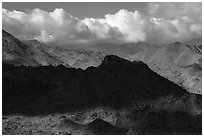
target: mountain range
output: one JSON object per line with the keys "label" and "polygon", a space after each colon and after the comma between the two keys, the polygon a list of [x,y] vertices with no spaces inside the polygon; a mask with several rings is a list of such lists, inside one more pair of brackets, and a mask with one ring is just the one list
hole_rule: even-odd
{"label": "mountain range", "polygon": [[17,39],[2,29],[2,34],[3,54],[3,62],[6,63],[18,65],[33,66],[40,66],[49,65],[58,66],[60,63],[67,67],[71,67],[85,69],[91,66],[99,66],[106,55],[114,54],[126,59],[133,61],[139,60],[144,62],[154,71],[184,88],[189,92],[198,94],[202,94],[202,41],[199,39],[188,41],[186,43],[182,43],[178,42],[169,44],[161,45],[156,45],[143,42],[136,43],[118,44],[104,44],[92,45],[86,50],[81,47],[78,49],[69,49],[60,47],[53,44],[45,44],[35,40],[21,41]]}
{"label": "mountain range", "polygon": [[[21,41],[4,31],[2,31],[2,48],[3,52],[2,75],[2,108],[3,118],[2,125],[3,134],[104,134],[189,134],[202,134],[202,95],[193,93],[180,86],[170,78],[168,79],[158,74],[165,71],[172,71],[172,68],[165,69],[165,67],[172,67],[179,69],[183,67],[186,71],[186,75],[199,76],[201,80],[202,69],[191,67],[192,63],[200,66],[201,62],[195,62],[201,58],[200,53],[194,52],[195,49],[201,51],[201,47],[190,48],[184,44],[176,43],[162,47],[154,47],[144,43],[140,43],[138,47],[138,52],[126,59],[115,55],[108,55],[97,50],[93,51],[89,51],[81,49],[65,49],[49,45],[43,44],[35,40],[27,41]],[[150,67],[154,62],[156,67]],[[156,68],[156,72],[152,70]],[[151,51],[151,54],[146,51]],[[170,73],[169,75],[175,76]]]}
{"label": "mountain range", "polygon": [[[151,70],[147,65],[142,62],[132,62],[113,55],[110,55],[105,57],[102,63],[97,67],[90,67],[85,70],[72,68],[68,68],[62,65],[56,67],[52,66],[40,66],[36,67],[16,66],[3,64],[3,115],[8,116],[17,115],[30,117],[34,117],[38,116],[43,117],[51,116],[50,121],[53,121],[53,114],[59,114],[58,119],[65,115],[59,124],[58,130],[68,131],[72,134],[133,134],[201,134],[202,96],[189,93],[177,85],[159,75]],[[22,130],[15,130],[14,126],[20,122],[8,117],[3,125],[4,133],[22,134],[21,131],[25,130],[27,126],[23,124],[27,118],[23,117],[19,125]],[[101,120],[110,124],[124,132],[104,131],[100,131],[100,126]],[[41,129],[36,129],[31,131],[33,135],[34,133]],[[62,124],[64,120],[69,120],[70,122]],[[95,126],[89,127],[93,121]],[[95,123],[96,118],[102,119]],[[7,119],[13,122],[6,123]],[[32,128],[34,123],[30,124]],[[80,125],[83,125],[82,130]],[[43,129],[44,133],[47,130]],[[11,129],[7,129],[9,126]],[[189,129],[189,127],[194,127]]]}

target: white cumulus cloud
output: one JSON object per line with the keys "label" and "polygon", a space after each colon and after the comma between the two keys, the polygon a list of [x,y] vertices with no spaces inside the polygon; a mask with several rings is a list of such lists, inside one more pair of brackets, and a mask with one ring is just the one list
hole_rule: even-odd
{"label": "white cumulus cloud", "polygon": [[106,42],[136,42],[143,41],[152,42],[158,44],[168,43],[172,42],[188,40],[194,38],[201,38],[202,34],[202,10],[201,3],[149,3],[147,6],[147,15],[144,14],[137,11],[130,11],[123,9],[114,14],[108,14],[104,15],[104,18],[97,19],[91,18],[85,18],[81,20],[74,17],[62,9],[57,8],[53,12],[49,12],[38,9],[34,9],[27,13],[22,12],[18,11],[10,11],[2,8],[2,24],[4,29],[13,35],[20,39],[28,40],[29,39],[37,39],[42,42],[51,42],[60,44],[79,43],[85,43],[101,41]]}

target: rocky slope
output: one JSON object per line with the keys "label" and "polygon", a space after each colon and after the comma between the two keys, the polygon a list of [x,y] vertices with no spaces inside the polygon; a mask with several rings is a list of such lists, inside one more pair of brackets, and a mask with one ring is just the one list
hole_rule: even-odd
{"label": "rocky slope", "polygon": [[27,67],[23,66],[19,67],[6,64],[3,64],[3,88],[2,92],[3,102],[3,134],[201,134],[202,128],[201,117],[202,109],[201,105],[202,99],[201,95],[191,94],[187,92],[182,88],[152,71],[147,65],[142,62],[131,62],[116,56],[111,55],[105,57],[102,63],[97,67],[90,67],[85,70],[70,68],[60,65],[56,67],[50,66]]}
{"label": "rocky slope", "polygon": [[34,66],[38,65],[38,63],[33,57],[34,55],[33,51],[29,50],[29,46],[23,43],[19,40],[15,38],[11,35],[5,31],[3,29],[2,31],[2,60],[4,63],[8,63],[16,65],[23,65]]}
{"label": "rocky slope", "polygon": [[77,50],[71,49],[59,48],[53,45],[48,46],[48,45],[41,43],[36,40],[24,41],[20,41],[8,33],[6,31],[2,30],[2,40],[3,62],[6,63],[18,65],[32,66],[47,65],[51,65],[56,66],[62,64],[66,66],[67,67],[71,67],[80,68],[84,69],[90,66],[98,66],[102,61],[105,55],[103,53],[96,51],[91,51],[79,49]]}
{"label": "rocky slope", "polygon": [[144,50],[128,57],[128,59],[133,60],[141,60],[148,64],[149,67],[156,72],[161,75],[165,77],[183,87],[188,91],[192,93],[202,94],[202,48],[201,44],[195,43],[197,44],[193,45],[190,43],[191,45],[186,44],[177,42],[171,44],[163,45],[158,48],[154,50]]}

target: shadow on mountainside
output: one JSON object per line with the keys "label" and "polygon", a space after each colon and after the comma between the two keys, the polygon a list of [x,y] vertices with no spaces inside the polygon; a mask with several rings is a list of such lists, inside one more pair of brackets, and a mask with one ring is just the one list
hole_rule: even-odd
{"label": "shadow on mountainside", "polygon": [[[102,121],[98,120],[85,126],[84,130],[87,130],[88,134],[103,134],[101,130],[104,130],[104,134],[166,134],[201,134],[202,128],[202,119],[201,115],[191,115],[196,111],[201,111],[201,104],[202,99],[201,95],[190,94],[177,85],[162,77],[148,68],[148,66],[142,62],[131,62],[113,55],[109,56],[106,56],[102,63],[99,67],[90,67],[85,70],[80,69],[68,68],[62,65],[56,67],[50,66],[29,67],[21,66],[18,67],[6,64],[3,64],[3,72],[2,76],[3,88],[2,92],[3,102],[3,115],[13,115],[17,114],[29,116],[37,116],[78,111],[84,112],[82,110],[93,109],[99,107],[108,107],[114,110],[119,110],[125,108],[132,108],[130,113],[132,115],[130,119],[133,124],[132,127],[126,130],[127,126],[122,126],[125,122],[120,120],[126,120],[120,116],[119,116],[117,124],[120,128],[108,125],[117,132],[111,133],[106,130],[108,129],[99,129],[92,125],[96,125],[100,127],[100,124],[109,125]],[[135,121],[142,121],[139,124]]]}
{"label": "shadow on mountainside", "polygon": [[180,97],[186,93],[185,90],[150,70],[147,65],[141,62],[130,62],[115,56],[107,56],[103,62],[98,68],[92,67],[85,70],[68,68],[62,65],[55,67],[51,66],[31,67],[16,67],[9,65],[3,64],[3,114],[21,113],[28,115],[48,114],[60,112],[72,111],[81,108],[101,105],[110,106],[117,108],[128,106],[137,102],[153,99],[168,95],[173,95],[176,97]]}

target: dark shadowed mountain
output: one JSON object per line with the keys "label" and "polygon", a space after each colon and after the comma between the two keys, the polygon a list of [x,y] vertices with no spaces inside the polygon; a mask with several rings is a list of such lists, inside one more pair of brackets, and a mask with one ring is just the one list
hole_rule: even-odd
{"label": "dark shadowed mountain", "polygon": [[[147,65],[141,62],[131,62],[115,56],[106,56],[104,60],[98,68],[90,67],[84,71],[80,69],[68,68],[62,65],[55,67],[51,66],[27,67],[16,67],[9,65],[3,64],[3,104],[5,112],[16,111],[20,111],[18,107],[23,108],[22,111],[28,112],[25,107],[29,107],[31,105],[35,111],[30,114],[43,111],[48,113],[52,113],[56,111],[64,111],[69,108],[74,108],[82,105],[89,106],[95,102],[95,101],[104,105],[121,106],[137,101],[143,98],[150,99],[161,97],[162,95],[175,94],[175,96],[180,96],[185,93],[185,90],[175,84],[170,82],[149,69]],[[15,106],[11,107],[4,105],[4,103],[9,101],[10,99],[12,103],[16,99],[16,103],[8,104]],[[50,106],[44,102],[51,102],[56,105],[48,107]],[[150,86],[146,87],[147,82]],[[11,97],[13,92],[15,96]],[[42,109],[38,104],[41,104]]]}
{"label": "dark shadowed mountain", "polygon": [[[109,125],[105,122],[98,120],[92,124],[88,124],[84,121],[78,120],[79,125],[69,121],[68,126],[73,134],[77,134],[79,129],[81,134],[101,134],[104,129],[104,134],[162,134],[201,134],[201,96],[189,93],[177,85],[159,75],[151,70],[147,65],[142,62],[131,62],[116,56],[111,55],[106,57],[98,67],[90,67],[85,70],[72,68],[68,68],[62,65],[56,67],[52,66],[40,66],[36,67],[16,66],[5,64],[3,64],[3,115],[19,115],[34,116],[56,114],[72,113],[79,112],[85,115],[79,117],[88,117],[92,119],[99,118],[105,119],[104,115],[109,115],[109,111],[103,110],[105,111],[103,117],[98,117],[98,114],[91,114],[87,112],[101,107],[110,108],[113,114],[120,111],[121,114],[114,114],[116,116],[108,119],[117,121]],[[100,130],[100,126],[101,124],[114,129],[112,133],[105,128]],[[183,117],[182,121],[178,122],[177,117]],[[189,130],[189,127],[194,127],[193,129]],[[71,119],[72,122],[77,120]]]}

